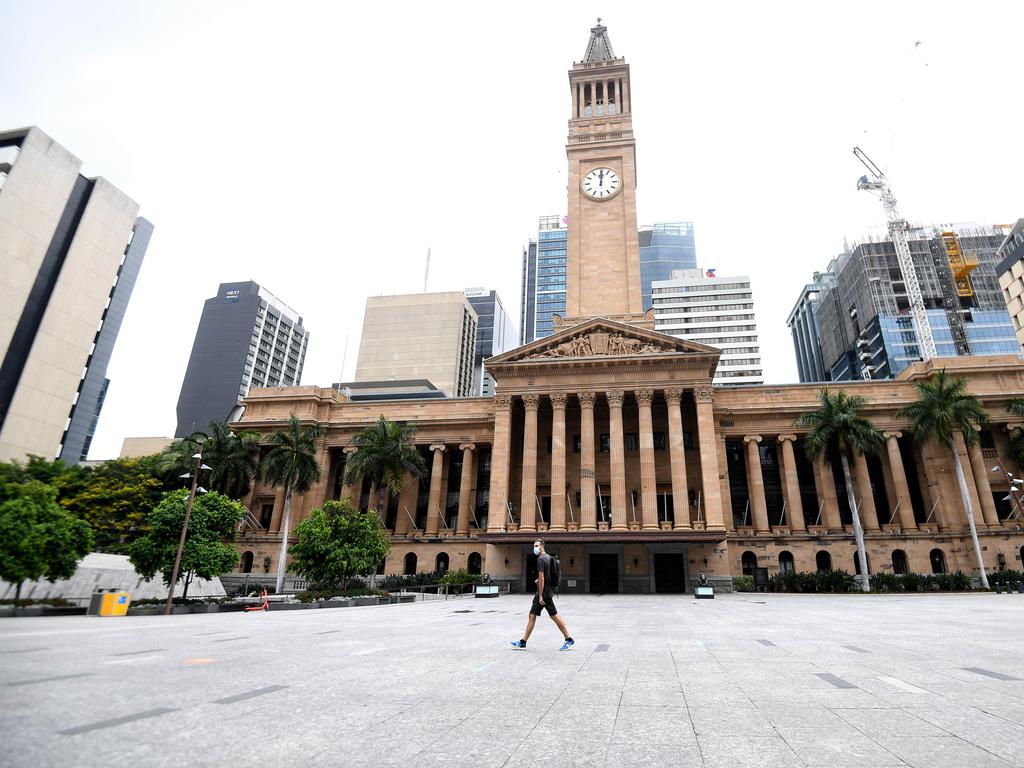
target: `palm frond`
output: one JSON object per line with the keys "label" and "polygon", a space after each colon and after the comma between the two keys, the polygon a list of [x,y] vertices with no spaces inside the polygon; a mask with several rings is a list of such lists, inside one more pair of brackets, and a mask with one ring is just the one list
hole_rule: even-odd
{"label": "palm frond", "polygon": [[803,439],[804,451],[812,460],[839,452],[853,452],[868,455],[877,453],[884,443],[881,432],[867,419],[858,413],[867,403],[863,397],[849,395],[842,391],[831,393],[827,387],[819,392],[819,406],[816,410],[803,413],[795,421],[795,426],[808,430]]}
{"label": "palm frond", "polygon": [[980,437],[980,430],[989,424],[989,418],[979,399],[968,392],[965,379],[949,376],[943,368],[924,381],[915,382],[918,399],[901,410],[900,415],[911,420],[911,429],[915,442],[923,443],[932,438],[944,444],[949,444],[959,432],[969,446],[977,443]]}

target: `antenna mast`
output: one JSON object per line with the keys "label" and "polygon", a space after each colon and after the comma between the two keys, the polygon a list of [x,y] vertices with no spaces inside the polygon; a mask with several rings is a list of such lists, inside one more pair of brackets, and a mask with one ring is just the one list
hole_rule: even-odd
{"label": "antenna mast", "polygon": [[424,278],[424,283],[423,292],[426,293],[427,292],[430,264],[431,249],[428,247],[426,259],[426,264]]}

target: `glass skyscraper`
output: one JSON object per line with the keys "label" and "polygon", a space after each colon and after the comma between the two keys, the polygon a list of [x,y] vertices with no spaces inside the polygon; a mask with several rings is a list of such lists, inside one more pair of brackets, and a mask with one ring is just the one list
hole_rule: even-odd
{"label": "glass skyscraper", "polygon": [[638,230],[643,308],[645,312],[652,307],[652,282],[672,279],[673,270],[697,268],[693,222],[672,222],[643,226]]}

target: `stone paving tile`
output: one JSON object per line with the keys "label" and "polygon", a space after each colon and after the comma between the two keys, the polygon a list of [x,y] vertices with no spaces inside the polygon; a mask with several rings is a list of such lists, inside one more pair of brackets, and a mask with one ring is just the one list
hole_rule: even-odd
{"label": "stone paving tile", "polygon": [[936,737],[948,736],[950,734],[931,723],[906,711],[890,709],[835,709],[835,714],[868,736],[874,738],[879,736]]}
{"label": "stone paving tile", "polygon": [[860,768],[865,765],[885,766],[904,765],[903,761],[870,738],[852,728],[839,730],[830,727],[826,732],[819,729],[782,730],[785,741],[807,766],[828,766],[832,768]]}
{"label": "stone paving tile", "polygon": [[799,766],[803,764],[800,758],[780,736],[729,736],[700,734],[698,739],[705,768],[764,768],[764,766]]}
{"label": "stone paving tile", "polygon": [[787,703],[771,702],[757,705],[758,711],[776,728],[787,726],[798,728],[820,728],[825,729],[835,725],[841,725],[842,721],[839,716],[823,705],[794,705]]}
{"label": "stone paving tile", "polygon": [[605,765],[609,768],[651,768],[655,766],[673,766],[677,768],[703,768],[704,764],[700,750],[696,742],[682,746],[674,744],[626,741],[620,741],[613,739],[606,751]]}
{"label": "stone paving tile", "polygon": [[712,735],[725,736],[730,735],[771,736],[775,735],[775,730],[759,710],[752,705],[726,709],[696,706],[690,706],[689,711],[696,735]]}
{"label": "stone paving tile", "polygon": [[[880,743],[888,750],[899,757],[908,765],[918,768],[1007,768],[1014,765],[1020,766],[1021,762],[1010,762],[983,750],[961,739],[949,736],[941,737],[918,736],[914,737],[902,737],[885,735]],[[1017,754],[1019,761],[1024,755]]]}

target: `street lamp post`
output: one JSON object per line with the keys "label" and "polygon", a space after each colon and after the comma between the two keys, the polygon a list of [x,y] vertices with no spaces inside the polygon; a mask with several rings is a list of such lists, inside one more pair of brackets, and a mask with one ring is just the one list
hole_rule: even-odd
{"label": "street lamp post", "polygon": [[199,473],[203,469],[211,469],[206,465],[202,463],[202,453],[197,453],[192,456],[195,461],[190,492],[188,499],[185,517],[177,550],[165,607],[165,615],[171,615],[173,610],[173,593],[178,580],[180,565],[194,501],[198,486]]}

